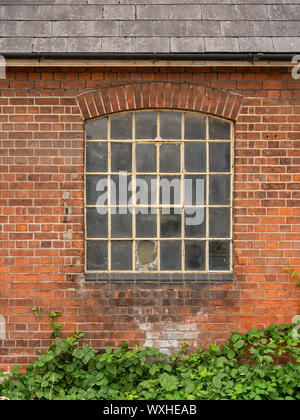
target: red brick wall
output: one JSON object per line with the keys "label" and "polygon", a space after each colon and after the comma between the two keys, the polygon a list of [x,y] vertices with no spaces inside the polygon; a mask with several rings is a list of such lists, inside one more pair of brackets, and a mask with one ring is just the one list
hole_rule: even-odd
{"label": "red brick wall", "polygon": [[[31,308],[40,307],[45,314],[57,310],[63,313],[60,319],[65,334],[78,329],[86,333],[86,341],[94,347],[117,346],[125,340],[131,345],[152,345],[170,349],[177,346],[180,340],[187,341],[194,347],[224,340],[233,329],[243,331],[250,328],[291,321],[294,316],[300,313],[299,296],[295,283],[284,271],[284,267],[300,267],[300,138],[300,82],[292,79],[290,69],[266,68],[228,68],[194,68],[135,68],[63,69],[10,69],[5,80],[0,81],[0,240],[0,314],[5,320],[5,339],[0,339],[0,368],[15,363],[28,363],[38,355],[38,351],[49,344],[50,329],[47,316],[35,316]],[[102,88],[111,88],[103,92],[103,112],[150,106],[196,109],[236,119],[234,205],[234,282],[225,284],[133,283],[85,283],[83,273],[83,159],[84,153],[83,130],[84,119],[101,113],[89,95],[75,99],[80,94]],[[148,97],[149,103],[142,103],[140,99]],[[130,86],[113,89],[115,85]]]}

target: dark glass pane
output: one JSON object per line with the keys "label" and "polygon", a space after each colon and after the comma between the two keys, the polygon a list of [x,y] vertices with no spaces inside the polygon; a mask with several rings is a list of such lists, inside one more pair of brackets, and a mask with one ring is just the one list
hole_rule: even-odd
{"label": "dark glass pane", "polygon": [[185,139],[200,140],[205,140],[206,138],[206,117],[202,115],[192,114],[184,114],[185,118]]}
{"label": "dark glass pane", "polygon": [[129,190],[129,185],[132,179],[132,177],[126,175],[121,174],[117,175],[112,175],[111,178],[111,182],[110,186],[111,190],[111,204],[114,205],[114,204],[119,205],[128,205],[129,200],[132,194]]}
{"label": "dark glass pane", "polygon": [[[90,238],[103,238],[107,237],[108,221],[107,209],[103,208],[98,208],[99,212],[98,213],[97,208],[87,208],[86,218],[87,228],[87,236]],[[103,211],[107,213],[103,215]],[[99,213],[102,211],[102,214]]]}
{"label": "dark glass pane", "polygon": [[212,270],[218,271],[227,270],[227,272],[230,268],[230,242],[228,241],[211,241],[209,244],[209,269]]}
{"label": "dark glass pane", "polygon": [[185,170],[188,172],[206,172],[206,144],[204,143],[190,142],[185,142]]}
{"label": "dark glass pane", "polygon": [[157,215],[155,214],[151,214],[151,209],[140,209],[143,213],[148,212],[148,214],[144,214],[140,213],[136,214],[136,237],[141,238],[148,238],[156,237],[157,235]]}
{"label": "dark glass pane", "polygon": [[209,224],[210,228],[210,237],[213,238],[226,238],[230,237],[230,209],[228,208],[209,208],[210,216]]}
{"label": "dark glass pane", "polygon": [[132,139],[132,113],[129,113],[125,114],[115,115],[111,116],[111,139]]}
{"label": "dark glass pane", "polygon": [[111,171],[113,172],[124,171],[131,172],[132,170],[132,144],[128,143],[111,143]]}
{"label": "dark glass pane", "polygon": [[230,172],[230,168],[231,164],[230,165],[231,158],[230,154],[231,150],[231,146],[230,143],[211,143],[210,146],[209,151],[209,155],[210,171],[213,172]]}
{"label": "dark glass pane", "polygon": [[204,208],[185,208],[185,237],[190,238],[202,238],[206,237],[206,209]]}
{"label": "dark glass pane", "polygon": [[203,241],[185,241],[185,270],[190,271],[205,270],[206,266],[206,243]]}
{"label": "dark glass pane", "polygon": [[[89,205],[93,205],[97,204],[97,202],[98,198],[102,197],[107,196],[107,189],[108,181],[106,177],[94,175],[87,175],[86,178],[86,204]],[[107,202],[101,202],[102,206],[103,204],[107,204]]]}
{"label": "dark glass pane", "polygon": [[163,139],[180,139],[182,138],[181,131],[181,126],[182,114],[177,112],[162,112],[164,111],[160,112],[160,137]]}
{"label": "dark glass pane", "polygon": [[230,175],[211,175],[209,184],[210,190],[210,195],[209,199],[211,205],[229,205],[230,203],[231,183],[231,179]]}
{"label": "dark glass pane", "polygon": [[86,143],[86,172],[107,172],[108,168],[108,150],[107,143]]}
{"label": "dark glass pane", "polygon": [[141,205],[146,205],[157,204],[157,178],[152,176],[143,175],[141,176],[137,176],[136,179],[136,204]]}
{"label": "dark glass pane", "polygon": [[132,215],[129,211],[129,209],[127,209],[127,214],[112,214],[111,217],[111,236],[114,238],[131,238],[132,236]]}
{"label": "dark glass pane", "polygon": [[85,136],[87,140],[96,140],[101,139],[106,140],[107,138],[107,122],[108,118],[104,117],[96,120],[93,120],[86,122],[85,127]]}
{"label": "dark glass pane", "polygon": [[178,205],[181,204],[181,178],[177,176],[162,176],[160,179],[160,203],[163,204],[169,204],[174,205],[174,204]]}
{"label": "dark glass pane", "polygon": [[131,270],[132,268],[132,241],[112,241],[111,244],[111,266],[112,270]]}
{"label": "dark glass pane", "polygon": [[155,139],[157,136],[157,112],[147,111],[145,112],[137,112],[135,115],[136,131],[135,135],[136,139]]}
{"label": "dark glass pane", "polygon": [[185,206],[194,205],[202,206],[206,204],[206,176],[197,175],[189,176],[185,176],[184,185],[185,190],[184,193],[184,200]]}
{"label": "dark glass pane", "polygon": [[175,173],[176,172],[181,172],[181,162],[180,158],[181,154],[180,145],[178,144],[162,144],[160,147],[160,172],[164,173],[165,172]]}
{"label": "dark glass pane", "polygon": [[216,139],[221,140],[226,139],[230,140],[231,137],[230,132],[231,128],[231,124],[225,121],[213,118],[209,118],[209,138],[212,139]]}
{"label": "dark glass pane", "polygon": [[136,268],[138,269],[157,270],[157,242],[155,241],[145,240],[146,241],[141,241],[137,242],[136,249]]}
{"label": "dark glass pane", "polygon": [[176,271],[181,270],[182,266],[181,261],[181,241],[161,241],[160,244],[160,266],[162,271]]}
{"label": "dark glass pane", "polygon": [[107,250],[108,245],[106,241],[87,241],[87,270],[94,271],[99,270],[103,271],[108,269],[108,248]]}
{"label": "dark glass pane", "polygon": [[156,146],[153,144],[137,144],[136,147],[136,168],[137,172],[156,172],[157,168],[156,150]]}
{"label": "dark glass pane", "polygon": [[[181,221],[182,217],[181,214],[175,214],[174,209],[170,209],[170,214],[161,214],[160,219],[160,236],[163,238],[181,237]],[[182,210],[180,209],[175,209],[179,211],[178,212]]]}

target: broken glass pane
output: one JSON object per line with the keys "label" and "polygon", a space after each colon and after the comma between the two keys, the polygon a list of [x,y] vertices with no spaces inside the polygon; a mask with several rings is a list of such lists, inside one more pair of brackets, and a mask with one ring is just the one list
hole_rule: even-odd
{"label": "broken glass pane", "polygon": [[155,241],[146,240],[144,241],[138,241],[136,245],[136,265],[137,269],[156,270],[157,268],[157,242]]}

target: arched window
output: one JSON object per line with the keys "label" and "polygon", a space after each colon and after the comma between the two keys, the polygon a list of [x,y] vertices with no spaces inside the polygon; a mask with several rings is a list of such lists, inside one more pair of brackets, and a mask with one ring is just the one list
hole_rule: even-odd
{"label": "arched window", "polygon": [[87,121],[85,127],[86,149],[85,192],[86,271],[90,279],[121,278],[152,278],[176,278],[206,279],[208,273],[231,273],[232,213],[232,156],[233,122],[195,112],[183,112],[168,110],[148,110],[146,111],[123,112]]}

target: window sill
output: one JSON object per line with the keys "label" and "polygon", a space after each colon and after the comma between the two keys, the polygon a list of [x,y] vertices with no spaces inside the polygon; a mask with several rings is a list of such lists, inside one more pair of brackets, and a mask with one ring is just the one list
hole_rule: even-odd
{"label": "window sill", "polygon": [[234,278],[234,274],[230,272],[218,273],[201,273],[197,274],[193,273],[189,274],[190,273],[176,273],[172,274],[168,273],[99,273],[85,273],[85,280],[88,282],[148,282],[157,282],[159,283],[164,282],[169,283],[173,282],[180,283],[192,282],[203,283],[216,283],[233,282]]}

